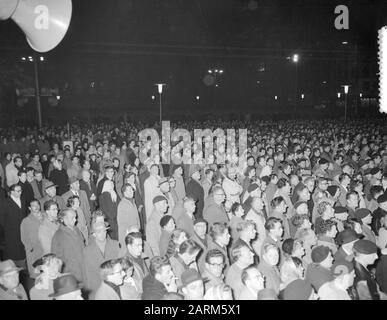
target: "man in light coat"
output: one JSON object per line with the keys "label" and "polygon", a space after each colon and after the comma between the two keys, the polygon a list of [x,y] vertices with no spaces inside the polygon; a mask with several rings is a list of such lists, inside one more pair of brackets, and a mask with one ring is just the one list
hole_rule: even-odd
{"label": "man in light coat", "polygon": [[123,197],[120,202],[117,209],[118,238],[120,243],[122,247],[125,247],[125,238],[128,232],[131,227],[135,227],[139,230],[141,227],[138,210],[134,201],[134,194],[135,190],[130,184],[126,184],[122,186],[122,193]]}
{"label": "man in light coat", "polygon": [[101,279],[102,281],[100,286],[97,291],[95,296],[95,300],[122,300],[121,292],[120,287],[124,284],[125,272],[122,268],[120,261],[116,259],[112,259],[114,260],[109,260],[105,262],[100,266],[101,274]]}
{"label": "man in light coat", "polygon": [[158,185],[160,178],[161,177],[157,174],[159,173],[159,168],[157,164],[153,164],[150,168],[150,176],[145,180],[144,185],[145,208],[147,223],[153,211],[153,200],[157,195],[161,195],[161,192]]}

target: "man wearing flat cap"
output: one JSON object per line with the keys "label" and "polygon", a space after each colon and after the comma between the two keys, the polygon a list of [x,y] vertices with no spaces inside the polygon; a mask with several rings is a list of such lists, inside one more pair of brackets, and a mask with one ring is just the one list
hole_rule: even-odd
{"label": "man wearing flat cap", "polygon": [[362,234],[364,235],[364,239],[372,241],[374,243],[376,243],[376,238],[374,233],[370,227],[372,220],[371,212],[367,209],[363,208],[360,208],[355,211],[355,218],[361,221]]}
{"label": "man wearing flat cap", "polygon": [[184,296],[184,300],[203,300],[204,292],[204,280],[201,276],[196,270],[192,269],[187,269],[187,270],[183,272],[181,276],[181,280],[182,284],[180,288]]}
{"label": "man wearing flat cap", "polygon": [[63,194],[62,197],[66,204],[70,197],[75,195],[79,197],[80,204],[80,208],[81,208],[84,214],[86,220],[86,224],[89,230],[90,228],[91,215],[90,206],[86,192],[84,190],[80,190],[80,179],[77,177],[73,176],[69,178],[69,180],[70,190]]}
{"label": "man wearing flat cap", "polygon": [[333,258],[331,252],[329,248],[324,246],[317,246],[313,248],[311,255],[312,261],[313,263],[309,264],[306,271],[305,279],[311,283],[317,293],[322,285],[328,282],[333,280],[331,273],[331,269],[333,262]]}
{"label": "man wearing flat cap", "polygon": [[167,211],[168,207],[167,200],[164,195],[158,195],[153,198],[153,204],[154,208],[152,214],[150,215],[146,225],[146,239],[150,246],[154,256],[160,255],[159,245],[161,234],[161,230],[160,221],[161,219]]}
{"label": "man wearing flat cap", "polygon": [[66,206],[64,201],[62,197],[58,195],[57,194],[57,185],[50,181],[47,181],[43,182],[43,187],[45,195],[42,199],[40,199],[41,208],[45,207],[44,206],[44,203],[48,201],[49,200],[51,200],[57,203],[58,207],[59,210],[63,210]]}
{"label": "man wearing flat cap", "polygon": [[27,295],[23,287],[19,281],[19,272],[23,268],[18,268],[12,260],[7,260],[0,263],[0,300],[28,300]]}
{"label": "man wearing flat cap", "polygon": [[354,258],[353,251],[353,247],[355,243],[355,242],[359,240],[359,237],[355,231],[351,229],[346,229],[338,234],[336,238],[340,246],[336,253],[335,252],[334,258],[335,262],[345,261],[350,262],[352,262]]}
{"label": "man wearing flat cap", "polygon": [[354,256],[355,276],[354,285],[356,288],[359,295],[360,300],[387,300],[387,295],[380,291],[379,286],[376,281],[374,276],[368,269],[369,266],[373,265],[378,258],[377,249],[378,251],[376,244],[368,240],[358,240],[354,245]]}

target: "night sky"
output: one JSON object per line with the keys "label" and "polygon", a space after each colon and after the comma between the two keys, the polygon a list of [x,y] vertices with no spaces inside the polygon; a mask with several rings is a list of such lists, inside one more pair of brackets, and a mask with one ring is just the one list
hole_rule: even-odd
{"label": "night sky", "polygon": [[[110,2],[95,0],[75,0],[73,4],[73,14],[70,27],[64,39],[57,48],[45,54],[45,63],[39,67],[42,86],[59,87],[68,107],[76,101],[82,101],[83,108],[90,108],[107,104],[118,107],[129,105],[132,109],[152,108],[151,95],[158,95],[153,83],[164,82],[168,84],[165,94],[165,102],[171,114],[194,109],[199,112],[207,112],[211,109],[252,112],[268,103],[277,94],[284,103],[291,103],[294,91],[294,63],[285,58],[297,53],[301,56],[298,65],[298,90],[314,98],[310,103],[323,102],[332,96],[343,81],[348,81],[348,61],[357,53],[361,59],[376,62],[376,40],[378,28],[387,23],[387,1],[364,1],[298,0],[294,1],[272,0],[161,0],[117,0]],[[1,62],[4,68],[13,68],[16,80],[19,86],[32,86],[31,67],[20,63],[20,57],[32,53],[25,41],[23,34],[11,20],[0,23]],[[340,4],[348,5],[350,15],[349,30],[335,30],[334,25],[334,7]],[[203,80],[209,68],[223,68],[224,72],[218,79],[218,88],[206,85]],[[343,45],[342,41],[348,41],[348,45]],[[323,81],[328,83],[321,87]]]}

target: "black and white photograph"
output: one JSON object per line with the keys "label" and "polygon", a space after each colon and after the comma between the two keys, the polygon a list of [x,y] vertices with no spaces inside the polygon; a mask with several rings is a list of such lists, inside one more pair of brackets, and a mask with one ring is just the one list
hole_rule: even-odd
{"label": "black and white photograph", "polygon": [[145,318],[204,316],[251,317],[262,302],[254,303],[250,312],[243,300],[387,300],[387,2],[383,0],[57,0],[0,0],[0,300],[135,300],[124,306],[129,315],[136,310]]}

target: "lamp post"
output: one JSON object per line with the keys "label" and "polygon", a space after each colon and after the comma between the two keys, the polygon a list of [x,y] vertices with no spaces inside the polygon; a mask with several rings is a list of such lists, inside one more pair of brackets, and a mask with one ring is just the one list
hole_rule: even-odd
{"label": "lamp post", "polygon": [[209,73],[214,76],[214,107],[216,110],[216,89],[218,86],[217,82],[218,76],[219,75],[223,74],[224,71],[221,69],[209,69],[208,72]]}
{"label": "lamp post", "polygon": [[[37,111],[38,115],[38,125],[40,129],[42,126],[42,119],[41,106],[40,93],[39,78],[38,57],[36,53],[37,52],[34,52],[34,56],[28,56],[28,61],[34,64],[34,77],[36,104]],[[27,62],[27,57],[22,57],[21,59],[23,62]],[[43,62],[45,57],[41,56],[40,55],[39,60]]]}
{"label": "lamp post", "polygon": [[159,95],[159,115],[160,127],[162,124],[162,101],[161,97],[163,89],[163,86],[167,85],[165,84],[160,83],[158,84],[154,84],[157,86]]}
{"label": "lamp post", "polygon": [[344,120],[346,123],[347,117],[347,98],[349,90],[349,85],[345,85],[341,86],[344,87],[345,99],[345,111]]}
{"label": "lamp post", "polygon": [[295,81],[294,98],[294,111],[296,111],[298,98],[298,92],[297,94],[298,88],[298,68],[299,56],[298,54],[294,54],[292,58],[292,60],[295,64]]}

